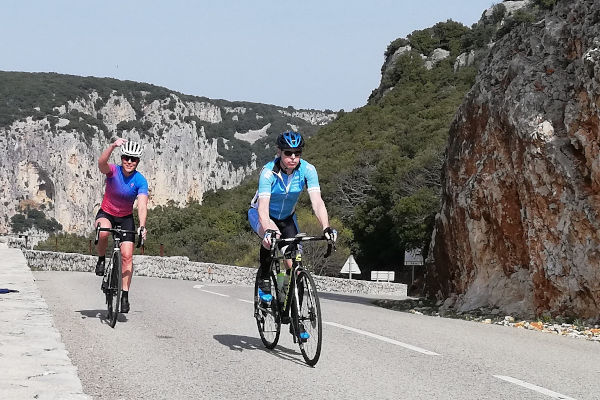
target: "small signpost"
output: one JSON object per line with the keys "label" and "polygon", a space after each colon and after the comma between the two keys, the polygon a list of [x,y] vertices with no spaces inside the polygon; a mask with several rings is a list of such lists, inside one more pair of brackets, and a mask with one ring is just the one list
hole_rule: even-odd
{"label": "small signpost", "polygon": [[371,280],[379,282],[380,281],[382,281],[393,282],[395,278],[395,272],[393,271],[371,271]]}
{"label": "small signpost", "polygon": [[405,251],[404,266],[411,266],[412,269],[411,274],[411,286],[414,281],[414,270],[415,266],[420,266],[424,265],[423,260],[420,249],[413,249],[409,251]]}
{"label": "small signpost", "polygon": [[361,274],[361,272],[357,264],[352,255],[350,255],[344,264],[340,272],[341,273],[348,273],[349,275],[349,279],[352,279],[352,275],[353,273],[357,274]]}

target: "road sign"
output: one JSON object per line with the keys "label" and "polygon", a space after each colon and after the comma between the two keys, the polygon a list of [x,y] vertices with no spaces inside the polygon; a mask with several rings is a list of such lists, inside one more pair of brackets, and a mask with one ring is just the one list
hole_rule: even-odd
{"label": "road sign", "polygon": [[405,258],[404,265],[408,266],[411,265],[417,265],[419,266],[424,265],[423,260],[420,249],[413,249],[409,251],[405,251]]}
{"label": "road sign", "polygon": [[357,274],[361,274],[361,272],[357,264],[352,255],[350,255],[343,266],[340,272],[341,273],[348,273],[349,275],[349,279],[351,279],[353,273]]}
{"label": "road sign", "polygon": [[395,278],[395,272],[393,271],[371,271],[371,280],[376,281],[385,281],[389,282],[391,281],[393,282]]}

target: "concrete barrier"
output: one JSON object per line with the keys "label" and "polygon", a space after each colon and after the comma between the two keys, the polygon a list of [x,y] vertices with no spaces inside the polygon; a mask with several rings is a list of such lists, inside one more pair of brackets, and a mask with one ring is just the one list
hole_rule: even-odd
{"label": "concrete barrier", "polygon": [[[256,269],[211,263],[193,262],[186,257],[164,257],[135,255],[133,259],[134,267],[134,275],[174,279],[243,285],[254,285]],[[31,270],[48,270],[93,272],[98,257],[74,253],[65,253],[44,251],[24,250],[24,254]],[[406,296],[408,287],[404,284],[389,282],[377,282],[318,276],[314,276],[318,290],[326,292],[333,292],[376,295]]]}
{"label": "concrete barrier", "polygon": [[31,271],[27,266],[26,260],[19,249],[9,248],[5,242],[0,242],[0,285],[11,292],[0,294],[0,399],[49,399],[88,400],[92,398],[84,393],[76,368],[68,357],[68,353],[54,324],[52,316],[44,299],[42,298]]}

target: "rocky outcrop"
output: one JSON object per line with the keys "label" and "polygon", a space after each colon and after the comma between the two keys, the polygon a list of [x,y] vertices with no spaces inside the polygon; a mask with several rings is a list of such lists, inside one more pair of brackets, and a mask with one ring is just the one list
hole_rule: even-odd
{"label": "rocky outcrop", "polygon": [[[268,145],[282,127],[315,131],[317,126],[326,124],[336,117],[334,113],[311,110],[303,110],[251,103],[241,106],[221,100],[217,101],[182,95],[162,89],[158,94],[142,91],[121,93],[116,89],[107,95],[91,89],[83,96],[71,99],[45,113],[38,106],[31,110],[31,115],[20,118],[6,126],[0,126],[0,185],[2,189],[0,200],[0,232],[10,232],[10,218],[28,207],[42,210],[48,218],[56,218],[66,232],[83,234],[91,229],[94,216],[101,203],[105,177],[97,169],[97,160],[102,151],[117,137],[143,142],[144,153],[139,169],[148,180],[150,192],[150,207],[172,203],[182,206],[191,200],[202,201],[205,192],[222,188],[231,188],[237,185],[273,153]],[[113,155],[111,162],[120,163],[118,149]]]}
{"label": "rocky outcrop", "polygon": [[424,64],[426,69],[431,70],[435,64],[449,57],[450,55],[450,51],[440,48],[436,48],[429,57],[424,58],[425,62]]}
{"label": "rocky outcrop", "polygon": [[[65,231],[82,233],[89,229],[102,198],[104,177],[97,168],[97,157],[112,141],[111,134],[108,139],[100,130],[87,141],[78,130],[67,130],[65,126],[57,128],[55,133],[51,131],[49,119],[34,120],[31,116],[25,120],[14,122],[9,128],[0,129],[0,145],[4,150],[0,158],[0,184],[3,188],[3,201],[0,205],[0,213],[6,217],[1,223],[2,228],[8,229],[6,220],[18,210],[30,206],[43,209],[62,224]],[[202,120],[217,121],[221,118],[210,106],[192,108],[179,101],[180,109],[173,112],[176,117],[172,120],[156,101],[147,106],[144,111],[143,121],[150,121],[153,129],[164,129],[164,134],[144,137],[135,129],[119,133],[112,131],[113,135],[144,142],[144,157],[138,169],[148,178],[151,206],[164,205],[171,199],[177,204],[185,203],[189,199],[201,200],[204,192],[212,189],[234,187],[257,166],[252,162],[244,167],[234,168],[217,153],[217,139],[210,140],[196,132],[195,122],[185,123],[179,118],[191,113]],[[116,129],[118,122],[136,120],[135,114],[125,98],[111,98],[100,112],[104,117],[103,121],[110,130]],[[66,107],[93,115],[97,112],[93,107],[93,102],[80,101]],[[114,153],[111,162],[119,163],[118,152]]]}
{"label": "rocky outcrop", "polygon": [[534,315],[572,315],[592,319],[600,314],[600,2],[589,0],[559,1],[554,9],[538,22],[517,26],[495,43],[480,68],[476,83],[460,108],[451,127],[443,179],[442,208],[436,219],[427,275],[430,293],[446,299],[446,306],[466,311],[480,307],[496,308],[509,314]]}

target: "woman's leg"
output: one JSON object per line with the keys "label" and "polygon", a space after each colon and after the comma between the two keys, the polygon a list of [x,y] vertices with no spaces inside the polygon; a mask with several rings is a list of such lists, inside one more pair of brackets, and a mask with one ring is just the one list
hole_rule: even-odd
{"label": "woman's leg", "polygon": [[[105,256],[106,251],[108,242],[109,232],[100,232],[98,242],[96,247],[98,256]],[[94,226],[96,227],[99,223],[102,228],[112,228],[110,221],[106,218],[101,217],[101,218],[96,219]]]}
{"label": "woman's leg", "polygon": [[121,242],[122,266],[122,289],[125,291],[129,291],[129,289],[132,277],[133,266],[132,259],[134,246],[134,242]]}

